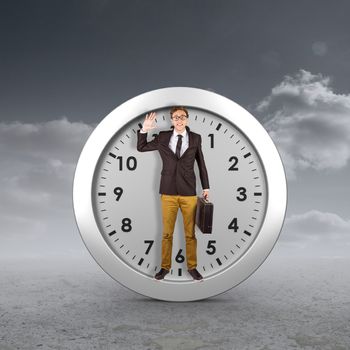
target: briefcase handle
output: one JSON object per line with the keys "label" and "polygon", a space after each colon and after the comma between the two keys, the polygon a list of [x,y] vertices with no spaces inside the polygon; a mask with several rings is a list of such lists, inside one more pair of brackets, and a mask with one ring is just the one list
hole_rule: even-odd
{"label": "briefcase handle", "polygon": [[209,199],[208,201],[204,196],[202,196],[203,200],[207,203],[210,203]]}

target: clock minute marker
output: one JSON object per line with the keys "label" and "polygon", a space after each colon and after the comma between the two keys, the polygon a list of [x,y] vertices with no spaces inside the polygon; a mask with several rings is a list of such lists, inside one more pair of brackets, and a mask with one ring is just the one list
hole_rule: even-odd
{"label": "clock minute marker", "polygon": [[254,192],[254,196],[262,196],[262,192]]}
{"label": "clock minute marker", "polygon": [[140,123],[138,123],[139,129],[142,129],[143,125]]}
{"label": "clock minute marker", "polygon": [[144,260],[145,259],[141,258],[138,263],[139,266],[141,266],[144,261]]}
{"label": "clock minute marker", "polygon": [[99,191],[98,196],[106,196],[106,192],[100,192]]}
{"label": "clock minute marker", "polygon": [[245,158],[249,157],[250,155],[251,157],[251,153],[249,152],[245,154],[244,157]]}
{"label": "clock minute marker", "polygon": [[111,236],[115,234],[117,232],[114,230],[111,232],[107,234],[110,236]]}
{"label": "clock minute marker", "polygon": [[182,270],[180,267],[178,270],[178,276],[182,276]]}
{"label": "clock minute marker", "polygon": [[221,129],[222,123],[219,123],[216,128],[217,131],[219,131],[220,127]]}
{"label": "clock minute marker", "polygon": [[244,229],[244,234],[249,235],[247,236],[251,236],[251,233],[249,231],[245,230]]}
{"label": "clock minute marker", "polygon": [[218,258],[216,258],[216,260],[219,266],[223,265],[222,264],[221,260]]}
{"label": "clock minute marker", "polygon": [[116,158],[116,155],[114,153],[110,152],[109,151],[109,156],[114,157],[112,158]]}

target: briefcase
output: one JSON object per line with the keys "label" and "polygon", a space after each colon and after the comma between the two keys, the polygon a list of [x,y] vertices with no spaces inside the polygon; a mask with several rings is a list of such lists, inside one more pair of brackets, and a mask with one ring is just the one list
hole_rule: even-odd
{"label": "briefcase", "polygon": [[212,233],[213,213],[213,203],[210,202],[206,200],[202,197],[197,197],[196,221],[196,224],[202,232],[203,233],[208,234]]}

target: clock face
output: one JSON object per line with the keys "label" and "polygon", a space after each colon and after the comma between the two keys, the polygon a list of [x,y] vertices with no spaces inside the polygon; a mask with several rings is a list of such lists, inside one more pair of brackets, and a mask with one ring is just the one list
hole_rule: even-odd
{"label": "clock face", "polygon": [[[202,135],[202,147],[210,183],[210,201],[214,203],[213,234],[203,234],[196,226],[197,248],[197,269],[205,278],[214,276],[231,266],[245,254],[258,234],[265,215],[267,194],[264,168],[252,142],[235,126],[216,114],[196,108],[188,107],[190,130]],[[152,279],[160,268],[162,231],[159,186],[162,161],[157,151],[140,153],[136,150],[137,138],[136,132],[142,125],[145,115],[136,118],[115,133],[101,155],[95,170],[92,192],[95,217],[102,236],[116,255],[132,269]],[[193,281],[187,270],[184,234],[182,216],[179,209],[173,239],[172,267],[165,279],[172,282]],[[148,134],[149,141],[161,130],[169,130],[171,124],[170,119],[169,108],[156,110],[157,128]],[[197,193],[201,196],[201,190],[198,169],[194,169],[197,176]]]}
{"label": "clock face", "polygon": [[[106,273],[125,286],[141,294],[158,299],[172,301],[184,301],[204,299],[224,292],[240,283],[252,274],[266,259],[277,240],[284,220],[287,198],[285,174],[282,163],[276,148],[266,131],[252,115],[231,100],[212,92],[193,88],[175,87],[156,90],[137,96],[119,106],[100,122],[90,136],[81,153],[75,172],[73,191],[74,212],[80,233],[87,248],[96,261]],[[159,188],[162,166],[162,162],[158,151],[137,152],[137,131],[141,128],[146,114],[155,110],[157,127],[147,134],[148,142],[161,131],[170,129],[170,110],[172,106],[186,106],[189,112],[189,126],[192,131],[201,135],[202,149],[210,183],[209,199],[214,205],[213,225],[212,234],[203,234],[196,226],[197,250],[197,269],[203,276],[202,282],[194,281],[187,271],[186,253],[182,214],[179,209],[173,236],[172,263],[170,272],[161,282],[153,278],[161,267],[162,214]],[[202,191],[198,168],[195,164],[197,195],[201,196]]]}

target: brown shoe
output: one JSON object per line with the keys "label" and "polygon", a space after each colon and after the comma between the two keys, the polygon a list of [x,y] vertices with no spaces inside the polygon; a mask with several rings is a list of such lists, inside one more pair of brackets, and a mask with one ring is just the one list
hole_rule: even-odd
{"label": "brown shoe", "polygon": [[159,272],[155,275],[155,279],[160,280],[164,279],[164,278],[169,272],[170,271],[163,268],[161,268]]}
{"label": "brown shoe", "polygon": [[189,270],[188,271],[195,281],[196,280],[201,280],[203,279],[202,275],[198,272],[196,268]]}

